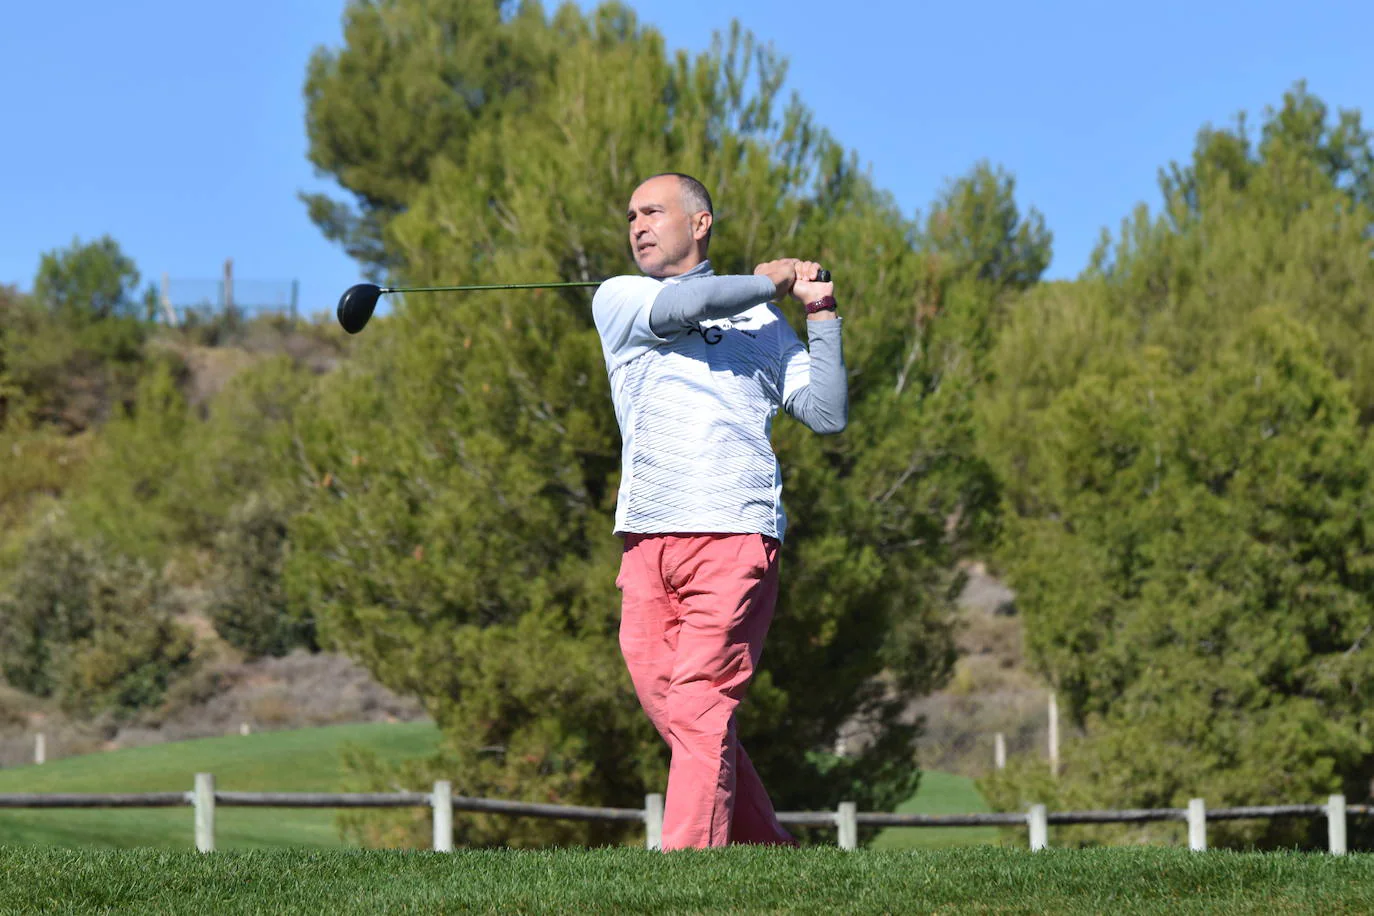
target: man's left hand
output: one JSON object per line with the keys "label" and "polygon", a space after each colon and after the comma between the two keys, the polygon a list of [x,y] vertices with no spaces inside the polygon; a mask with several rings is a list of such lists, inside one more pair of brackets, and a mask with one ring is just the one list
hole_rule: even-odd
{"label": "man's left hand", "polygon": [[804,305],[834,294],[834,282],[819,282],[814,280],[821,268],[820,263],[805,261],[797,261],[794,266],[796,271],[796,279],[791,290],[791,295]]}

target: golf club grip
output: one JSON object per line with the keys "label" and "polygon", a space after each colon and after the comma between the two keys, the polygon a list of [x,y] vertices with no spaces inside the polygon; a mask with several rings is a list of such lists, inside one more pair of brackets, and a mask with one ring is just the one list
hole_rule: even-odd
{"label": "golf club grip", "polygon": [[822,282],[824,283],[831,282],[831,273],[829,270],[821,268],[818,272],[816,282]]}

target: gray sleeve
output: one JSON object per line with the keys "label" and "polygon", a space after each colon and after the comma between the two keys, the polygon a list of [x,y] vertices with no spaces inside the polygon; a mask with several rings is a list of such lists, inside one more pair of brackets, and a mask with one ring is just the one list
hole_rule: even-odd
{"label": "gray sleeve", "polygon": [[651,308],[650,325],[654,333],[663,337],[693,325],[702,320],[730,317],[772,299],[776,293],[776,286],[765,276],[707,276],[676,283],[666,284],[656,297]]}
{"label": "gray sleeve", "polygon": [[803,349],[799,342],[787,357],[786,376],[797,381],[790,384],[783,403],[786,410],[813,431],[823,434],[834,434],[843,431],[847,424],[848,398],[847,373],[843,357],[841,337],[842,318],[828,321],[806,321],[809,348]]}

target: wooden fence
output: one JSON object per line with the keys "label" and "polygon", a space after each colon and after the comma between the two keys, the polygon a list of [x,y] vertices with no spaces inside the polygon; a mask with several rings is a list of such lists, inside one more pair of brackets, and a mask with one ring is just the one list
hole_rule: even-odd
{"label": "wooden fence", "polygon": [[[45,809],[193,807],[195,847],[202,852],[214,851],[216,807],[335,808],[431,808],[434,851],[453,851],[453,812],[460,811],[573,820],[630,821],[644,823],[647,848],[662,848],[663,795],[647,794],[643,808],[607,808],[530,803],[452,795],[450,781],[436,781],[431,792],[359,793],[289,793],[216,791],[213,773],[196,774],[192,791],[127,794],[0,794],[0,809]],[[1024,813],[987,813],[943,815],[858,812],[853,802],[842,802],[834,812],[778,812],[779,820],[786,825],[836,828],[838,845],[844,849],[857,849],[859,827],[944,827],[995,826],[1027,828],[1031,850],[1047,849],[1049,824],[1092,824],[1179,821],[1187,823],[1190,850],[1205,851],[1207,821],[1285,817],[1325,817],[1328,825],[1328,850],[1337,855],[1346,853],[1346,822],[1349,815],[1370,815],[1374,805],[1347,805],[1343,795],[1331,795],[1326,804],[1301,804],[1207,809],[1202,799],[1193,799],[1187,808],[1049,812],[1044,805],[1033,805]]]}

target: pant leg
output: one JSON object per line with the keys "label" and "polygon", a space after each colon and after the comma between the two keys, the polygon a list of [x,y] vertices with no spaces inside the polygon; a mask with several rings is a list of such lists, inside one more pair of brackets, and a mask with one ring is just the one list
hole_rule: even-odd
{"label": "pant leg", "polygon": [[[736,843],[798,846],[797,841],[778,821],[770,798],[744,747],[741,743],[736,750],[736,781],[735,802],[731,826],[731,842]],[[757,667],[767,633],[770,627],[776,602],[776,582],[766,607],[759,607],[746,621],[743,634],[754,650],[753,665]],[[776,575],[778,543],[772,539],[764,539],[765,546],[773,548],[773,563]]]}
{"label": "pant leg", "polygon": [[[748,832],[755,837],[758,820],[771,820],[771,806],[746,756],[739,755],[733,714],[754,674],[777,595],[777,542],[755,534],[681,537],[667,543],[663,564],[669,589],[675,594],[680,616],[675,657],[665,699],[669,743],[672,751],[664,824],[664,849],[717,846],[730,842],[736,806],[740,760],[745,760]],[[759,814],[765,804],[770,817]]]}
{"label": "pant leg", "polygon": [[622,612],[619,633],[620,648],[642,707],[661,736],[667,741],[669,733],[666,706],[666,699],[677,643],[678,624],[676,607],[664,581],[661,566],[664,538],[631,534],[626,536],[621,568],[616,584],[622,590]]}
{"label": "pant leg", "polygon": [[742,745],[738,745],[736,753],[736,785],[734,809],[731,824],[731,842],[743,844],[780,845],[798,846],[797,841],[778,821],[770,798]]}

